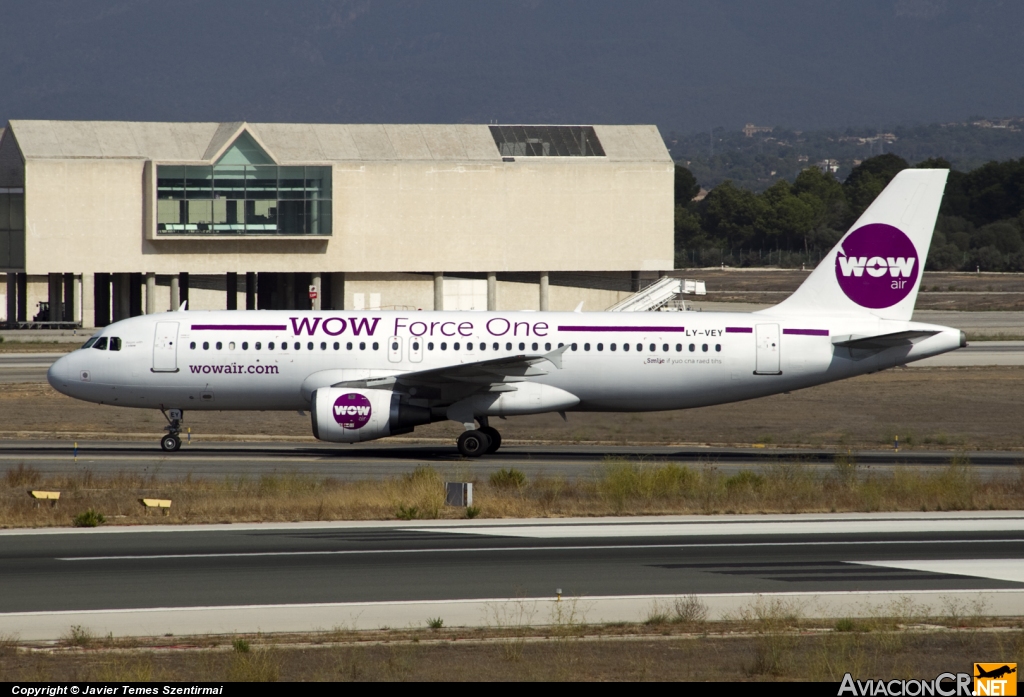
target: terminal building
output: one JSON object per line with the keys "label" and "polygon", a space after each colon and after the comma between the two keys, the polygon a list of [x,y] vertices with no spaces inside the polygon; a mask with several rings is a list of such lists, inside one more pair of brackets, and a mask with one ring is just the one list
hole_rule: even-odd
{"label": "terminal building", "polygon": [[220,123],[90,122],[13,120],[0,133],[0,275],[0,317],[10,328],[33,325],[97,327],[130,316],[176,309],[187,299],[189,309],[424,309],[571,310],[582,300],[587,310],[603,310],[638,288],[642,277],[655,277],[673,267],[673,162],[656,127],[648,125],[364,125]]}

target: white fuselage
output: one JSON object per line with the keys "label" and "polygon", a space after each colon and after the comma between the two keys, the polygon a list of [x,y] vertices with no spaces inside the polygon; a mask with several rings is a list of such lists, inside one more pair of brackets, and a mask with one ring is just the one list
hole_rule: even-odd
{"label": "white fuselage", "polygon": [[[743,400],[820,384],[888,368],[953,350],[963,345],[958,329],[864,316],[780,316],[768,311],[753,313],[617,313],[261,311],[176,312],[136,317],[106,326],[96,336],[107,338],[108,349],[82,348],[55,362],[47,378],[63,394],[92,402],[130,407],[196,410],[300,410],[309,409],[308,377],[320,373],[339,383],[513,356],[546,354],[564,344],[570,346],[561,357],[561,368],[547,364],[527,381],[561,389],[580,399],[573,411],[644,411],[681,409]],[[909,344],[877,351],[853,351],[834,347],[835,337],[873,336],[910,330],[938,332]],[[120,339],[120,350],[109,350],[115,337]]]}

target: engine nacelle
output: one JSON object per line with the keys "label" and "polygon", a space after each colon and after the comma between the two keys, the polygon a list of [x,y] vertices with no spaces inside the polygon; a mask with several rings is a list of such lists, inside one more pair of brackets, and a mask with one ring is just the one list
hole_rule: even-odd
{"label": "engine nacelle", "polygon": [[317,439],[332,442],[355,442],[372,440],[413,431],[415,426],[430,423],[432,419],[430,408],[401,404],[399,395],[388,390],[370,389],[350,389],[329,387],[315,390],[311,395],[311,417],[313,434]]}

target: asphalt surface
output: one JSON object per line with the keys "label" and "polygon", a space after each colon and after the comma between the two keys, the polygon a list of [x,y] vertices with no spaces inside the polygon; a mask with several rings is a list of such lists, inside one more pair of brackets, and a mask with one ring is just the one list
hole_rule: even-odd
{"label": "asphalt surface", "polygon": [[[503,445],[499,453],[472,460],[460,457],[453,443],[399,445],[391,441],[353,445],[312,443],[220,442],[197,441],[172,454],[160,451],[156,433],[151,441],[139,442],[78,441],[77,456],[73,441],[0,440],[0,471],[23,464],[45,474],[88,470],[95,474],[112,474],[123,471],[174,478],[190,475],[197,477],[252,476],[276,473],[306,474],[348,481],[398,476],[426,463],[448,474],[485,477],[499,469],[513,467],[530,476],[596,477],[609,458],[622,458],[644,464],[674,463],[700,467],[714,467],[725,474],[780,463],[797,463],[822,470],[833,468],[837,453],[833,450],[766,448],[712,448],[669,446],[541,445]],[[980,478],[1004,476],[1024,463],[1022,453],[989,451],[960,453],[937,451],[876,451],[850,452],[864,476],[875,470],[908,467],[945,467],[966,457]]]}
{"label": "asphalt surface", "polygon": [[[908,516],[866,515],[762,517],[762,521],[733,516],[607,523],[576,520],[560,525],[489,523],[471,527],[377,524],[358,526],[220,526],[157,531],[51,531],[46,534],[0,533],[0,613],[117,609],[531,597],[551,597],[559,588],[566,596],[614,596],[671,594],[1024,589],[1024,583],[941,571],[943,563],[962,570],[964,560],[1006,560],[1015,565],[1024,553],[1024,519],[952,520],[943,514]],[[937,571],[898,567],[909,558]]]}

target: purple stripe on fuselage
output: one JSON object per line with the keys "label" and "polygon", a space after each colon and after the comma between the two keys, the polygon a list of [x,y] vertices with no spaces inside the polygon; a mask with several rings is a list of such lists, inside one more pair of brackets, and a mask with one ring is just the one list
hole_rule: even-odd
{"label": "purple stripe on fuselage", "polygon": [[809,329],[783,329],[783,334],[794,335],[819,336],[829,336],[829,330]]}
{"label": "purple stripe on fuselage", "polygon": [[227,324],[223,325],[215,324],[207,324],[205,325],[191,325],[191,329],[195,331],[209,330],[224,331],[283,331],[287,330],[287,325],[233,325]]}
{"label": "purple stripe on fuselage", "polygon": [[749,327],[726,327],[725,330],[726,333],[752,333],[753,329]]}
{"label": "purple stripe on fuselage", "polygon": [[574,332],[680,332],[684,332],[685,328],[681,326],[677,327],[651,326],[601,326],[579,325],[565,325],[557,327],[559,331]]}

